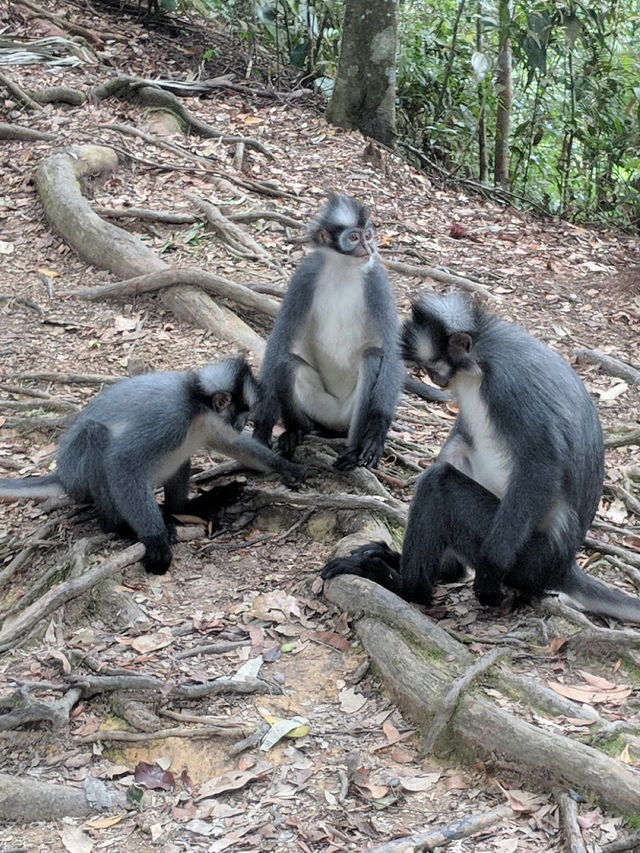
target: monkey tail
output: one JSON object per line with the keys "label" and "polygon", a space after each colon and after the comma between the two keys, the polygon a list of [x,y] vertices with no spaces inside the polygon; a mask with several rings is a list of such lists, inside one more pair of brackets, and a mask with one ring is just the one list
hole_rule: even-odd
{"label": "monkey tail", "polygon": [[30,477],[19,479],[0,479],[0,500],[31,499],[45,499],[51,497],[59,497],[65,493],[56,475],[52,475]]}
{"label": "monkey tail", "polygon": [[404,388],[408,393],[412,393],[425,400],[431,402],[445,402],[449,399],[449,395],[440,389],[429,385],[413,377],[407,376],[404,382]]}
{"label": "monkey tail", "polygon": [[582,571],[577,565],[573,564],[567,574],[561,590],[570,599],[569,603],[581,610],[587,611],[601,615],[614,617],[626,622],[640,623],[640,600],[608,586]]}

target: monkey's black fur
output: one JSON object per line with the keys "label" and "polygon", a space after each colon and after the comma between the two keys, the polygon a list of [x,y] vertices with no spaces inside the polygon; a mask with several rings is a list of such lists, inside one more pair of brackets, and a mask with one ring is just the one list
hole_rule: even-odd
{"label": "monkey's black fur", "polygon": [[311,431],[347,436],[346,447],[336,462],[337,469],[348,470],[358,466],[374,467],[380,459],[405,374],[398,342],[398,322],[387,275],[378,260],[368,209],[350,197],[334,195],[311,225],[310,236],[317,249],[300,264],[292,279],[268,341],[261,373],[261,393],[254,415],[254,436],[264,443],[269,443],[274,424],[280,416],[286,428],[277,445],[283,454],[290,458],[305,434]]}
{"label": "monkey's black fur", "polygon": [[581,380],[560,356],[518,327],[490,315],[458,293],[441,297],[429,296],[413,304],[413,316],[403,327],[404,356],[424,367],[436,384],[451,389],[459,402],[459,415],[438,459],[419,479],[412,502],[401,557],[380,543],[364,546],[345,558],[333,560],[322,571],[323,579],[350,572],[379,582],[406,599],[430,605],[436,582],[461,578],[467,564],[475,570],[474,591],[481,603],[495,606],[503,600],[503,584],[532,597],[548,591],[562,591],[581,609],[640,623],[640,601],[608,587],[583,572],[574,561],[595,514],[602,489],[604,460],[602,433],[596,410]]}
{"label": "monkey's black fur", "polygon": [[[62,437],[58,448],[55,474],[43,477],[0,480],[0,498],[41,497],[65,493],[77,501],[94,503],[104,531],[135,536],[146,548],[144,563],[147,571],[164,574],[170,564],[172,555],[170,546],[175,539],[175,529],[171,520],[165,518],[154,497],[154,488],[164,484],[164,515],[198,510],[201,504],[188,505],[190,457],[198,450],[211,446],[253,468],[276,471],[291,483],[301,480],[301,467],[288,462],[270,451],[247,435],[241,434],[257,392],[257,384],[244,358],[233,358],[190,372],[149,373],[122,380],[101,392],[86,405]],[[234,489],[227,489],[226,498],[231,497]]]}

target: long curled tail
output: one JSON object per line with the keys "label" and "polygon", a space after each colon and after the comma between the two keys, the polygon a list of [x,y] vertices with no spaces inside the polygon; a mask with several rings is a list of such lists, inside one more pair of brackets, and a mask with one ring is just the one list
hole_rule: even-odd
{"label": "long curled tail", "polygon": [[43,499],[62,496],[64,491],[56,475],[50,475],[16,479],[0,479],[0,500],[33,499]]}
{"label": "long curled tail", "polygon": [[605,616],[611,616],[626,622],[640,623],[640,600],[618,590],[610,587],[582,571],[575,563],[566,575],[561,591],[570,599],[569,604],[573,604],[582,610]]}

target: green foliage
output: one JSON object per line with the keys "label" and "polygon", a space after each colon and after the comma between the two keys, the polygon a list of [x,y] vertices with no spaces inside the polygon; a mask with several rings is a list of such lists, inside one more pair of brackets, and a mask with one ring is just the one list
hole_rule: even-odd
{"label": "green foliage", "polygon": [[[640,10],[635,0],[600,0],[595,5],[570,2],[566,7],[547,0],[515,0],[511,24],[513,63],[513,93],[510,176],[513,191],[554,213],[578,220],[639,227],[640,221],[640,88],[637,70],[637,29],[640,22]],[[494,84],[497,55],[497,1],[479,0],[465,3],[454,35],[454,28],[460,0],[446,0],[438,5],[409,0],[401,5],[400,21],[401,45],[398,61],[398,116],[400,133],[429,159],[457,174],[474,177],[478,169],[478,122],[483,108],[490,139],[494,133],[499,94]],[[481,20],[482,50],[476,47],[476,23]],[[451,72],[447,74],[447,62],[455,34],[455,47]]]}

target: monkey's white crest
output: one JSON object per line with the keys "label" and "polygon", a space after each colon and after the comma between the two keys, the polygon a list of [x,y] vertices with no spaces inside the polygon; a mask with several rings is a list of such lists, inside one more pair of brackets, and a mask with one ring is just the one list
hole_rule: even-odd
{"label": "monkey's white crest", "polygon": [[472,304],[462,294],[455,292],[450,292],[443,295],[435,294],[421,294],[418,301],[419,306],[440,319],[443,325],[449,332],[462,331],[472,331],[475,326],[475,319]]}

